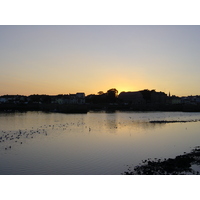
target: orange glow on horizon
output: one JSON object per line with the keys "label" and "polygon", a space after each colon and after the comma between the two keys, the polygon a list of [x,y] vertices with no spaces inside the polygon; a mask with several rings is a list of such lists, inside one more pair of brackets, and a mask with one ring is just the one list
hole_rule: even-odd
{"label": "orange glow on horizon", "polygon": [[132,92],[137,91],[137,90],[133,88],[132,89],[128,88],[130,89],[123,87],[125,88],[121,87],[123,88],[117,88],[119,89],[115,88],[118,90],[118,94],[120,94],[122,92]]}

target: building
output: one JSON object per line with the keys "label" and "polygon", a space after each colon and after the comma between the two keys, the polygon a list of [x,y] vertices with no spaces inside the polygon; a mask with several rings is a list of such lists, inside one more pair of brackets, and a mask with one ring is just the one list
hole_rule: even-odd
{"label": "building", "polygon": [[75,93],[77,94],[62,95],[54,96],[52,102],[52,103],[61,104],[85,104],[85,93]]}
{"label": "building", "polygon": [[131,92],[122,92],[120,93],[118,98],[122,100],[123,100],[124,103],[128,103],[133,105],[137,105],[152,104],[150,105],[157,104],[166,104],[167,100],[167,94],[166,94],[163,92],[157,92],[154,90],[141,90],[143,91]]}
{"label": "building", "polygon": [[177,104],[175,105],[180,104],[182,103],[181,98],[174,95],[170,97],[171,104],[174,104],[172,105]]}
{"label": "building", "polygon": [[25,103],[27,101],[27,97],[26,96],[18,95],[5,95],[0,97],[0,101],[1,105],[3,103],[9,103],[14,104]]}
{"label": "building", "polygon": [[4,97],[0,97],[0,105],[2,103],[6,103],[7,101],[8,100]]}
{"label": "building", "polygon": [[163,92],[161,92],[151,91],[151,103],[158,104],[166,104],[167,100],[167,94],[166,94]]}
{"label": "building", "polygon": [[134,105],[141,105],[145,103],[145,101],[141,92],[121,92],[118,97],[121,100],[125,103],[131,104]]}
{"label": "building", "polygon": [[200,103],[200,96],[196,95],[197,96],[193,96],[181,97],[181,101],[183,104],[192,105],[199,105]]}

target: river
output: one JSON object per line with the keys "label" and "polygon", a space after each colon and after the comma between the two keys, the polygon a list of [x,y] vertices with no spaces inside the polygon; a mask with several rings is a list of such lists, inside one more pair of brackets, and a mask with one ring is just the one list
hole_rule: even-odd
{"label": "river", "polygon": [[[178,112],[116,112],[112,113],[100,112],[90,112],[86,114],[65,114],[57,113],[29,112],[19,113],[0,113],[0,175],[45,175],[117,175],[122,173],[126,170],[128,165],[136,166],[143,160],[149,158],[172,158],[185,152],[189,152],[196,146],[200,145],[200,113]],[[150,123],[150,121],[163,121],[161,120],[171,121],[176,120],[176,123]],[[189,121],[184,123],[179,121]]]}

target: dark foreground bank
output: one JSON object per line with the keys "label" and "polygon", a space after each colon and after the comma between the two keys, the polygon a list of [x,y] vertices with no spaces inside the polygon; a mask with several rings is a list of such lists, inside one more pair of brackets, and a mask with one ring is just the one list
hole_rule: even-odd
{"label": "dark foreground bank", "polygon": [[182,155],[176,156],[173,160],[172,158],[161,160],[162,159],[158,159],[150,160],[152,159],[143,160],[142,163],[144,164],[138,164],[140,165],[134,167],[132,170],[130,166],[128,170],[121,174],[126,175],[185,175],[190,174],[199,175],[199,171],[195,170],[193,166],[199,166],[199,170],[200,168],[200,146],[198,146],[189,153],[185,153]]}

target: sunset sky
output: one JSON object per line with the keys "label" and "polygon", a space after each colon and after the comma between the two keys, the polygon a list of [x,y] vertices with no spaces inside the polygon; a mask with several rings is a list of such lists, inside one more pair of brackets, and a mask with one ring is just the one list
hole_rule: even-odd
{"label": "sunset sky", "polygon": [[146,89],[161,91],[179,96],[200,95],[200,54],[200,26],[138,26],[134,25],[124,26],[71,26],[67,25],[61,26],[45,26],[0,26],[0,95],[9,94],[19,94],[23,95],[38,94],[46,94],[51,95],[84,92],[87,94],[97,94],[98,91],[106,91],[111,88],[116,88],[119,92],[124,91],[136,91]]}

